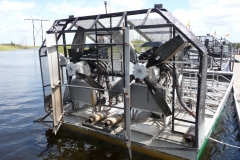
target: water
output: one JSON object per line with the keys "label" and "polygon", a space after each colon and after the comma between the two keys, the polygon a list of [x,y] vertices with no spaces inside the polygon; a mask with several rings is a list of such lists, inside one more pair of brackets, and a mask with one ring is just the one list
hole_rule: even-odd
{"label": "water", "polygon": [[[211,137],[218,140],[219,141],[236,146],[240,146],[240,136],[239,127],[237,123],[237,117],[236,113],[233,99],[233,95],[231,94],[220,117],[215,129],[212,133],[210,137]],[[216,159],[229,160],[239,160],[240,158],[240,149],[235,148],[213,141],[209,140],[201,158],[199,159],[204,160],[210,159],[215,160]]]}
{"label": "water", "polygon": [[[116,160],[125,160],[129,159],[127,149],[72,131],[67,130],[63,128],[57,133],[59,134],[55,136],[50,129],[43,125],[38,123],[33,123],[33,121],[44,115],[43,104],[43,99],[41,83],[39,63],[37,49],[34,54],[34,50],[19,50],[17,51],[8,51],[0,52],[0,96],[1,94],[0,103],[0,159],[62,159],[109,160],[113,159]],[[231,97],[220,119],[218,126],[214,132],[212,137],[234,145],[240,146],[239,133],[236,122],[236,117]],[[236,149],[213,142],[209,142],[202,158],[200,159],[237,159],[240,155],[239,149]],[[154,158],[135,152],[133,152],[133,157],[137,160],[154,159]]]}

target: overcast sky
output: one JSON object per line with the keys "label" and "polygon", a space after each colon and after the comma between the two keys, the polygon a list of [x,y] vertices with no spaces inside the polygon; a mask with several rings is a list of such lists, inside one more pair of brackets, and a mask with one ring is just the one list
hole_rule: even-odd
{"label": "overcast sky", "polygon": [[[239,14],[240,10],[240,0],[107,0],[108,6],[108,12],[113,12],[153,8],[154,4],[162,3],[164,8],[165,8],[179,19],[183,24],[187,24],[190,19],[190,25],[192,32],[196,35],[205,35],[208,33],[212,34],[216,31],[216,38],[225,37],[226,34],[230,34],[227,39],[233,42],[240,42],[240,18]],[[54,20],[68,17],[70,15],[76,16],[101,14],[105,13],[104,0],[34,0],[0,0],[0,43],[8,43],[12,42],[20,44],[23,42],[33,46],[32,33],[32,22],[23,20],[33,18],[51,20],[48,22],[43,22],[44,31],[50,27]],[[41,45],[41,38],[37,35],[37,45]],[[36,29],[40,29],[40,22],[35,22]]]}

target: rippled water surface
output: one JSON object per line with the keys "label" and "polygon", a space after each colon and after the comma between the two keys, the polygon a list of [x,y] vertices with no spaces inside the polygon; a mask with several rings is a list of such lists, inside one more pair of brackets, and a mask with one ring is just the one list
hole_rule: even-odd
{"label": "rippled water surface", "polygon": [[[225,143],[240,147],[240,136],[239,127],[237,123],[237,118],[232,93],[229,97],[229,99],[225,105],[225,107],[220,117],[215,129],[212,133],[210,137],[222,142]],[[240,160],[240,149],[239,149],[209,140],[201,158],[201,160],[205,160],[209,159],[216,160]]]}
{"label": "rippled water surface", "polygon": [[[43,99],[41,83],[39,63],[37,50],[19,50],[17,51],[8,51],[0,52],[0,108],[0,159],[75,159],[98,160],[112,159],[115,160],[124,160],[129,159],[127,149],[114,145],[105,142],[76,132],[67,130],[63,128],[57,133],[59,134],[55,136],[50,129],[43,125],[38,123],[33,123],[33,121],[44,115],[43,106]],[[238,127],[236,121],[236,114],[230,97],[230,101],[227,103],[226,108],[220,118],[219,125],[213,133],[212,137],[225,142],[240,146]],[[229,147],[213,142],[209,142],[202,158],[200,159],[239,159],[240,155],[240,150]],[[147,159],[152,160],[154,158],[135,152],[133,152],[134,159]]]}

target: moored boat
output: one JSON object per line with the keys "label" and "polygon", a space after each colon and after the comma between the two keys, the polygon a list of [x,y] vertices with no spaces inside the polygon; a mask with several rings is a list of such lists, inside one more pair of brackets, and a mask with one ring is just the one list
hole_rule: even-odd
{"label": "moored boat", "polygon": [[[130,157],[132,149],[160,158],[198,159],[201,154],[206,142],[214,127],[232,88],[233,80],[233,72],[208,70],[208,49],[192,32],[170,13],[160,5],[155,5],[154,8],[97,15],[78,17],[70,16],[69,18],[56,20],[47,33],[45,40],[39,51],[44,98],[44,108],[47,114],[41,121],[47,116],[51,116],[53,120],[53,131],[57,134],[59,128],[63,125],[116,144],[124,145],[128,148]],[[137,52],[130,40],[131,35],[138,35],[151,44],[142,52]],[[190,60],[183,59],[189,46],[193,46],[197,58]],[[59,53],[59,46],[63,47],[63,54]],[[165,43],[156,43],[160,41],[165,41]]]}

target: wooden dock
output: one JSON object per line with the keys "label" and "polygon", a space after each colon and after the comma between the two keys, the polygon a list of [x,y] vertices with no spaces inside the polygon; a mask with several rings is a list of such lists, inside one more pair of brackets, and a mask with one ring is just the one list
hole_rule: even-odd
{"label": "wooden dock", "polygon": [[[233,86],[234,90],[234,97],[236,106],[236,110],[238,118],[239,129],[240,127],[240,63],[234,63],[234,82]],[[240,60],[240,55],[236,55],[235,59],[236,58],[238,60]]]}

